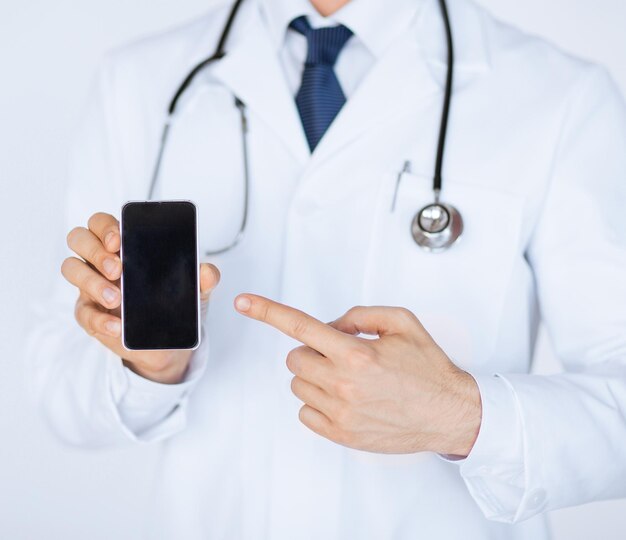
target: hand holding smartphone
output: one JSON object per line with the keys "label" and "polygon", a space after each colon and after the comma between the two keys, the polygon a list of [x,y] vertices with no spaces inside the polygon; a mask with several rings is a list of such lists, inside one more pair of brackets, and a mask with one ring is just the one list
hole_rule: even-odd
{"label": "hand holding smartphone", "polygon": [[191,201],[144,201],[127,203],[121,210],[121,250],[122,268],[121,285],[122,297],[121,312],[123,345],[129,350],[196,349],[200,341],[200,295],[197,220],[197,209]]}
{"label": "hand holding smartphone", "polygon": [[[121,359],[127,367],[146,379],[165,384],[174,384],[183,380],[192,354],[192,349],[141,349],[131,350],[123,345],[121,313],[121,283],[122,265],[120,257],[121,239],[120,223],[114,216],[98,211],[90,217],[86,226],[76,226],[67,235],[68,246],[73,252],[73,256],[67,257],[62,264],[61,271],[65,279],[76,288],[79,294],[74,307],[74,314],[78,324],[86,333]],[[130,324],[138,323],[139,333],[127,326],[129,346],[143,345],[147,347],[192,345],[198,342],[199,332],[196,314],[197,291],[193,284],[197,278],[193,272],[197,265],[183,264],[184,272],[178,272],[185,277],[187,301],[180,301],[189,324],[186,330],[177,325],[176,333],[186,334],[182,339],[173,340],[170,333],[165,341],[163,334],[158,336],[158,343],[151,340],[154,329],[141,329],[141,313],[150,308],[155,299],[150,297],[154,289],[160,289],[159,283],[146,284],[151,291],[143,300],[138,296],[139,304],[127,298],[124,306],[129,308],[123,322]],[[161,237],[152,227],[161,220],[156,219],[146,229],[144,239],[148,244],[141,244],[138,251],[127,245],[127,257],[135,250],[138,256],[139,270],[134,276],[140,279],[141,273],[148,273],[148,279],[155,268],[162,264],[167,267],[175,258],[168,249],[169,256],[159,261],[142,261],[141,254],[150,243],[150,236]],[[200,264],[200,302],[203,306],[208,301],[210,292],[218,285],[220,278],[219,270],[212,264]],[[195,224],[190,228],[194,212],[187,205],[183,210],[184,217],[175,229],[187,239],[183,253],[188,255],[187,262],[193,257],[191,245],[196,243]],[[156,228],[165,233],[173,223],[169,222]],[[161,243],[161,248],[150,250],[149,254],[155,257],[165,245]],[[166,301],[163,313],[171,313],[171,304]],[[141,215],[137,215],[137,224],[145,223]],[[125,290],[130,294],[136,287]],[[175,280],[176,288],[181,283]],[[143,338],[137,335],[145,332]]]}

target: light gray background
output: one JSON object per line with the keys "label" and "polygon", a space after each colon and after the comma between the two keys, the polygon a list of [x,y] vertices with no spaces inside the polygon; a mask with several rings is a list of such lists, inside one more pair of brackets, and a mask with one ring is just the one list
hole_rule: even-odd
{"label": "light gray background", "polygon": [[[24,390],[23,355],[28,304],[45,292],[61,262],[52,258],[52,244],[63,240],[60,223],[66,149],[96,64],[104,51],[136,37],[165,28],[205,11],[213,0],[109,0],[105,2],[78,0],[28,0],[16,1],[0,0],[0,225],[1,258],[0,267],[0,539],[136,539],[139,535],[143,506],[155,462],[155,448],[145,447],[88,454],[62,447],[53,440],[36,417]],[[479,0],[501,17],[529,30],[545,36],[570,51],[608,65],[622,88],[626,91],[626,4],[621,0]],[[626,538],[626,501],[613,501],[555,512],[551,518],[556,539],[571,540],[594,538],[613,540]],[[539,370],[558,370],[547,343],[541,340]]]}

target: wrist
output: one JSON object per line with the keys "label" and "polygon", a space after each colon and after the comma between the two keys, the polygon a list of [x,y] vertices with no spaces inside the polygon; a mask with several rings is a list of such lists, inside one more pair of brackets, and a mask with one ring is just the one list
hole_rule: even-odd
{"label": "wrist", "polygon": [[188,369],[189,363],[189,359],[174,358],[172,359],[165,359],[158,362],[143,363],[141,362],[134,362],[122,359],[125,366],[138,375],[148,380],[162,384],[180,384],[184,379]]}
{"label": "wrist", "polygon": [[444,427],[441,433],[441,442],[438,453],[461,458],[467,457],[471,451],[478,436],[482,418],[482,406],[479,388],[473,377],[465,371],[458,369],[451,379],[451,384],[448,394],[446,407],[447,411],[446,420],[442,423]]}

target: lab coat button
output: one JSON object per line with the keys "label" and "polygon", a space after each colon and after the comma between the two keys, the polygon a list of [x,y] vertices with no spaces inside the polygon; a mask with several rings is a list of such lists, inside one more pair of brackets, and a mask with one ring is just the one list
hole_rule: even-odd
{"label": "lab coat button", "polygon": [[538,509],[543,506],[546,500],[546,491],[542,489],[536,489],[529,494],[528,503],[529,508],[534,509]]}

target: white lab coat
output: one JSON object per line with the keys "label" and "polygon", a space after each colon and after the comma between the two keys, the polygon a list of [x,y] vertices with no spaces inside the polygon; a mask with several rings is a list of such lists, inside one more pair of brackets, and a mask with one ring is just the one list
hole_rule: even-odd
{"label": "white lab coat", "polygon": [[[431,182],[445,71],[443,29],[435,0],[422,0],[418,18],[378,62],[352,96],[312,156],[308,151],[298,115],[254,0],[247,1],[236,23],[226,57],[197,82],[181,104],[181,129],[173,135],[157,196],[192,199],[200,206],[202,247],[228,242],[236,230],[242,207],[239,126],[230,91],[247,103],[250,129],[251,205],[246,237],[237,249],[212,259],[224,277],[211,302],[201,348],[195,353],[188,381],[170,388],[135,377],[72,321],[74,291],[60,283],[54,300],[45,304],[31,353],[32,375],[45,415],[64,440],[87,447],[164,440],[150,537],[196,539],[546,539],[544,510],[626,495],[626,152],[626,113],[621,96],[604,70],[569,57],[543,41],[498,22],[468,0],[449,2],[457,49],[456,78],[444,174],[443,199],[459,207],[467,224],[462,241],[441,255],[419,251],[408,232],[414,211],[432,200]],[[483,401],[483,421],[477,442],[468,459],[453,463],[428,453],[400,456],[378,455],[342,448],[308,431],[296,420],[299,403],[291,394],[284,356],[296,344],[271,329],[236,314],[231,304],[235,294],[246,291],[262,294],[302,309],[323,320],[332,320],[354,305],[400,305],[413,311],[450,357],[478,380]],[[112,53],[105,62],[72,159],[66,228],[83,224],[94,211],[118,212],[123,201],[146,198],[166,104],[189,68],[212,51],[228,9],[222,5],[197,22]],[[550,376],[529,375],[540,312],[567,374]],[[390,211],[397,173],[408,158],[413,168],[401,180],[395,211]],[[136,421],[160,407],[161,420],[138,431]],[[186,150],[200,143],[201,157]]]}

